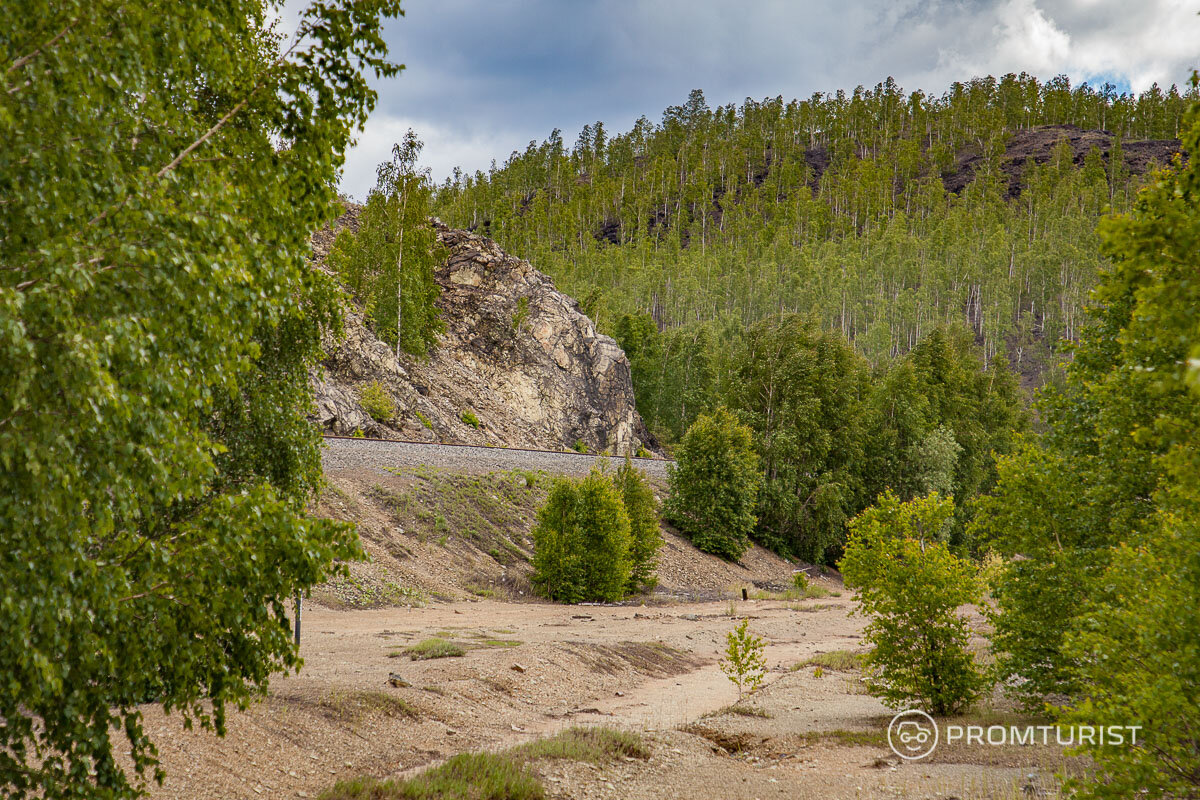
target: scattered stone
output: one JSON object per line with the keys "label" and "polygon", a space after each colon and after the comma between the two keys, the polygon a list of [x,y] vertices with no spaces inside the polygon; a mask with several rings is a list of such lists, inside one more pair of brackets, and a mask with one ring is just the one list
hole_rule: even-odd
{"label": "scattered stone", "polygon": [[412,684],[407,681],[401,676],[395,673],[390,673],[387,682],[390,686],[397,688],[409,688]]}
{"label": "scattered stone", "polygon": [[527,668],[521,664],[515,662],[510,668],[510,669],[519,673],[525,673]]}

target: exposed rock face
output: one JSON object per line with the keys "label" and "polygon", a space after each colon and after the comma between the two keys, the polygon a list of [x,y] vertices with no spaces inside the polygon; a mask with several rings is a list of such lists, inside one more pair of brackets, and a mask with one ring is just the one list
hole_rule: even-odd
{"label": "exposed rock face", "polygon": [[[1115,138],[1110,132],[1099,130],[1084,130],[1072,125],[1046,125],[1015,132],[1008,141],[999,165],[1008,183],[1008,197],[1014,198],[1020,195],[1025,167],[1031,165],[1049,163],[1061,141],[1065,140],[1071,149],[1073,164],[1081,166],[1094,147],[1107,167]],[[1154,165],[1165,166],[1181,148],[1180,140],[1139,140],[1121,142],[1123,168],[1129,174],[1140,175],[1149,171]],[[975,173],[985,162],[976,149],[969,148],[958,155],[953,172],[943,176],[943,182],[948,192],[960,192],[975,178]]]}
{"label": "exposed rock face", "polygon": [[[398,363],[391,347],[374,338],[358,312],[348,313],[344,340],[327,343],[323,375],[314,376],[318,421],[329,432],[443,442],[554,449],[572,448],[580,440],[593,452],[632,453],[643,446],[654,450],[654,443],[635,408],[628,359],[613,339],[599,333],[574,300],[556,290],[551,280],[525,261],[504,253],[492,240],[436,223],[439,241],[449,249],[449,257],[435,272],[442,291],[437,304],[447,329],[426,359],[404,354]],[[360,388],[377,380],[397,403],[396,419],[381,423],[370,418],[360,404]],[[334,232],[324,231],[314,237],[314,249],[320,262],[333,242]],[[351,208],[335,227],[357,227],[358,208]],[[474,414],[478,427],[464,420]]]}

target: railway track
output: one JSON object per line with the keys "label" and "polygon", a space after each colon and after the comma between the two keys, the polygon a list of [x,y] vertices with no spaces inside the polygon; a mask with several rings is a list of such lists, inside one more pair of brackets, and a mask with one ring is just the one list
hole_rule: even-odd
{"label": "railway track", "polygon": [[[554,474],[577,476],[586,475],[597,462],[606,462],[614,471],[625,459],[602,455],[520,448],[511,448],[420,442],[389,439],[368,439],[326,435],[321,459],[326,472],[369,469],[384,470],[390,468],[424,466],[466,473],[482,473],[517,469],[542,470]],[[664,459],[634,458],[634,464],[653,478],[666,480],[668,465],[675,462]]]}

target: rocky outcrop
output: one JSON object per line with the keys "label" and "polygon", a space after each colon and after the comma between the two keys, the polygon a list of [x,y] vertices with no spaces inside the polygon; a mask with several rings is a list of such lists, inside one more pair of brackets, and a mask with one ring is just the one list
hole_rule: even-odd
{"label": "rocky outcrop", "polygon": [[[450,254],[435,272],[442,290],[437,305],[447,328],[428,357],[403,356],[398,362],[390,347],[376,339],[353,308],[348,314],[344,339],[326,342],[327,357],[314,378],[318,422],[327,432],[441,442],[569,450],[580,442],[593,452],[634,453],[641,447],[654,450],[654,443],[635,408],[628,359],[613,339],[600,333],[574,300],[556,290],[551,280],[526,262],[502,251],[492,240],[434,222],[440,240]],[[361,405],[361,389],[377,380],[396,404],[395,418],[384,421],[373,420]],[[339,226],[357,227],[358,208],[351,208],[333,229],[314,236],[314,250],[320,264]]]}
{"label": "rocky outcrop", "polygon": [[[1007,185],[1007,193],[1010,198],[1017,198],[1022,190],[1024,174],[1027,167],[1049,163],[1053,159],[1060,142],[1065,141],[1070,148],[1073,164],[1078,167],[1083,165],[1089,153],[1095,148],[1107,169],[1116,137],[1104,130],[1084,130],[1072,125],[1047,125],[1017,131],[1008,138],[999,166]],[[1156,166],[1166,166],[1181,148],[1180,140],[1138,140],[1121,142],[1122,168],[1130,175],[1142,175]],[[943,175],[944,186],[949,192],[960,193],[974,178],[977,171],[986,165],[986,160],[975,147],[968,147],[958,154],[953,170]]]}

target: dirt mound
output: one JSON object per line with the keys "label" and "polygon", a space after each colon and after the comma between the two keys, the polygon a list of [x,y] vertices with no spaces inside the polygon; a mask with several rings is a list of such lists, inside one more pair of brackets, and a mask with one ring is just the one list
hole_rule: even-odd
{"label": "dirt mound", "polygon": [[[1009,198],[1016,198],[1021,194],[1024,172],[1031,165],[1049,163],[1061,141],[1065,140],[1071,149],[1073,165],[1081,166],[1093,148],[1097,149],[1107,169],[1116,137],[1105,130],[1084,130],[1072,125],[1049,125],[1017,131],[1007,141],[1000,167],[1006,178]],[[1180,140],[1121,141],[1122,162],[1124,170],[1133,175],[1143,174],[1154,167],[1166,165],[1181,148]],[[986,160],[977,148],[970,148],[958,154],[953,171],[943,175],[943,183],[947,191],[958,193],[974,180],[977,170],[985,166]]]}

